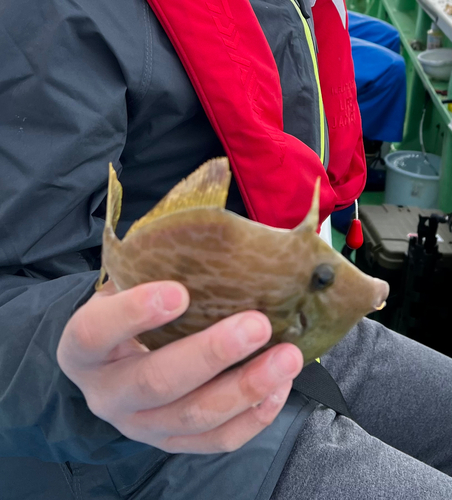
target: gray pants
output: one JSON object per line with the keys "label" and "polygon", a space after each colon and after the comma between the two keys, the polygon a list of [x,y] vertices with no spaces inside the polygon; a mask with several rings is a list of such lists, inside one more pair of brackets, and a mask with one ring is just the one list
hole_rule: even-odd
{"label": "gray pants", "polygon": [[[365,320],[349,334],[322,359],[322,363],[340,386],[356,422],[337,415],[331,410],[320,405],[310,417],[299,437],[271,500],[327,500],[419,499],[452,500],[452,431],[452,359],[438,353],[386,329],[377,323]],[[445,328],[443,334],[447,335],[451,332]]]}

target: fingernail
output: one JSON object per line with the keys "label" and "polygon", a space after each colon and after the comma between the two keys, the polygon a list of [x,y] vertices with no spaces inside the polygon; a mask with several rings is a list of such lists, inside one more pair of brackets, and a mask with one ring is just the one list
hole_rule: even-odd
{"label": "fingernail", "polygon": [[183,291],[178,286],[172,285],[162,285],[158,290],[157,294],[156,301],[162,308],[165,312],[172,312],[180,308],[183,300]]}
{"label": "fingernail", "polygon": [[268,326],[261,319],[254,316],[246,315],[240,319],[236,326],[235,333],[240,340],[243,344],[248,346],[256,344],[261,344],[267,340],[268,336]]}
{"label": "fingernail", "polygon": [[290,349],[282,348],[277,351],[274,355],[272,359],[272,363],[275,370],[280,378],[285,378],[297,375],[300,370],[300,361],[299,356]]}

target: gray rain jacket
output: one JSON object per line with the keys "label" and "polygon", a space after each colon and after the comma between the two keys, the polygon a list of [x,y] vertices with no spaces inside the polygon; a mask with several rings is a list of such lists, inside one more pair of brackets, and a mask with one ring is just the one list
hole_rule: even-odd
{"label": "gray rain jacket", "polygon": [[[56,361],[56,348],[64,326],[74,311],[92,295],[99,268],[99,253],[104,220],[108,162],[112,160],[120,172],[125,195],[119,233],[124,233],[129,224],[150,209],[172,186],[206,160],[223,152],[172,46],[145,0],[2,0],[0,8],[0,500],[107,499],[119,498],[175,500],[269,499],[299,430],[314,404],[295,390],[275,423],[235,453],[214,455],[172,455],[130,440],[90,412],[80,391],[60,370]],[[318,99],[313,63],[295,0],[250,0],[274,54],[280,73],[283,93],[285,129],[319,153],[320,143]],[[244,211],[237,192],[232,189],[229,208]],[[309,5],[300,5],[304,16],[309,18]]]}

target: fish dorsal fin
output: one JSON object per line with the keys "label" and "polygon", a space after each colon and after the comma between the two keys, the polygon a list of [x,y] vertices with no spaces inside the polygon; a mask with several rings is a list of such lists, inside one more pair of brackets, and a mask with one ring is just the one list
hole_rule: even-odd
{"label": "fish dorsal fin", "polygon": [[319,176],[316,180],[311,206],[309,211],[305,218],[294,230],[297,231],[317,231],[318,226],[319,222],[319,209],[320,191],[321,177]]}
{"label": "fish dorsal fin", "polygon": [[230,184],[231,176],[228,159],[224,157],[212,159],[203,164],[197,170],[177,184],[155,207],[132,225],[126,235],[127,236],[156,219],[168,214],[192,208],[209,207],[224,208],[226,204],[226,200]]}
{"label": "fish dorsal fin", "polygon": [[[104,232],[110,232],[114,235],[118,221],[120,217],[121,212],[123,189],[122,191],[122,186],[117,177],[116,171],[115,171],[111,162],[109,164],[109,175],[108,186],[107,203],[105,225]],[[104,267],[101,267],[99,279],[96,284],[96,290],[100,290],[104,281],[106,274]]]}

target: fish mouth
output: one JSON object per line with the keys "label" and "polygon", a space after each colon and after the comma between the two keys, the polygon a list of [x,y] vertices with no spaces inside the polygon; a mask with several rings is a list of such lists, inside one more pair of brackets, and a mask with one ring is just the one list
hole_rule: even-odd
{"label": "fish mouth", "polygon": [[376,311],[380,311],[381,310],[387,305],[386,301],[384,301],[378,306],[374,306],[374,310]]}
{"label": "fish mouth", "polygon": [[384,281],[377,278],[373,278],[376,290],[376,294],[377,296],[375,301],[372,307],[374,311],[379,311],[383,309],[386,305],[386,300],[389,294],[389,287],[388,283]]}

